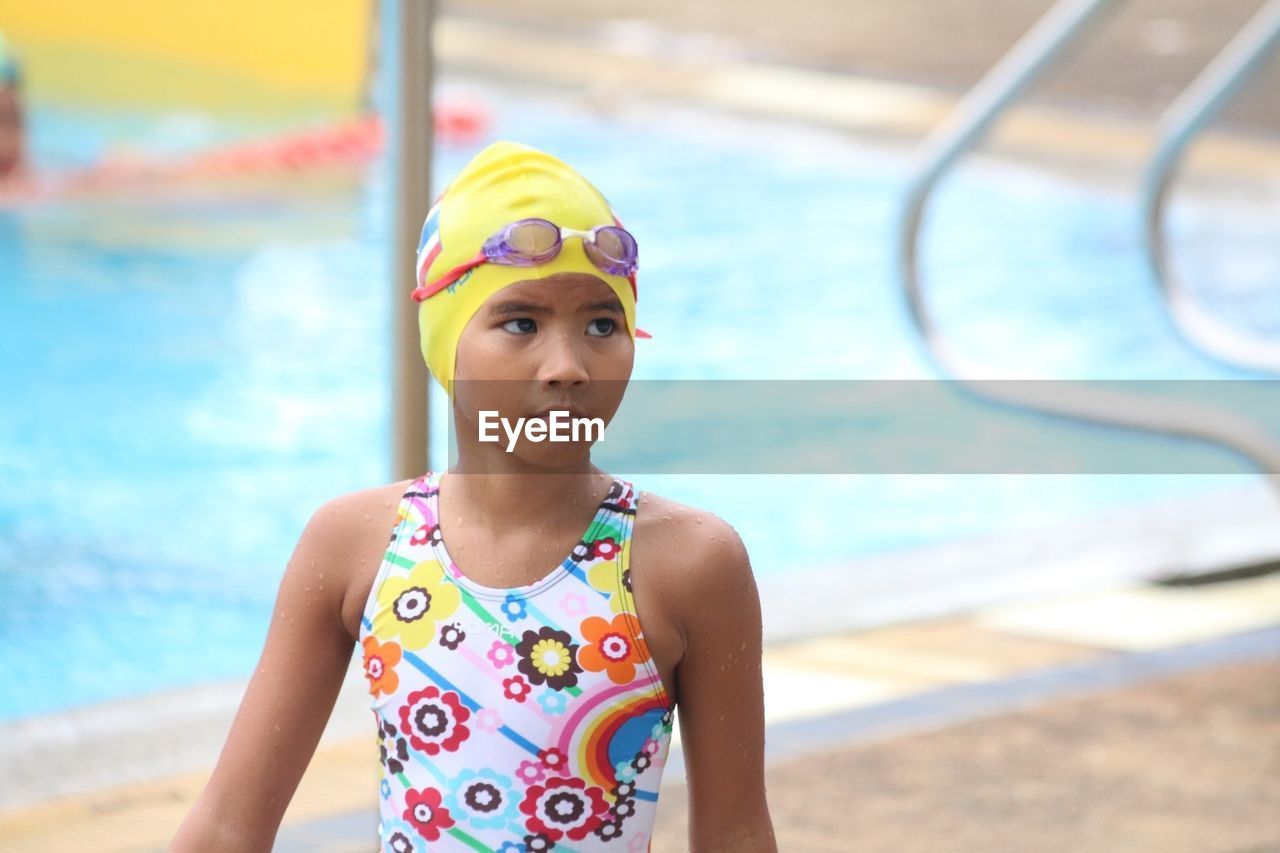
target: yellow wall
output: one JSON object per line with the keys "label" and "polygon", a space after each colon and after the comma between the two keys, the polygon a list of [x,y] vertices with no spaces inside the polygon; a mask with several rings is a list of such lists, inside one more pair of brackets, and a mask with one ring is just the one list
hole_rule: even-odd
{"label": "yellow wall", "polygon": [[0,26],[21,58],[32,98],[111,105],[176,106],[256,112],[267,110],[353,110],[363,99],[370,56],[372,0],[221,0],[197,4],[189,0],[0,0]]}

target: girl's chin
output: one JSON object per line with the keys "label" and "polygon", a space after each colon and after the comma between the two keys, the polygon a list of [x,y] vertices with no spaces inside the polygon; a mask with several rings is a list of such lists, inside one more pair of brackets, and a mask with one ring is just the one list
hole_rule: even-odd
{"label": "girl's chin", "polygon": [[569,443],[536,443],[521,439],[510,452],[510,456],[528,466],[551,469],[559,469],[574,468],[589,462],[592,443],[587,442]]}

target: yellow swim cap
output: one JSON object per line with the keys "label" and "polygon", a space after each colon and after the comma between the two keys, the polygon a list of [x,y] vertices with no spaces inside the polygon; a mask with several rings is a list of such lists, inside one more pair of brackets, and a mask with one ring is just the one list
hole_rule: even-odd
{"label": "yellow swim cap", "polygon": [[[506,225],[525,218],[542,218],[566,228],[588,230],[599,225],[620,225],[604,195],[575,170],[552,155],[519,143],[500,141],[489,145],[470,161],[439,196],[424,223],[418,258],[419,281],[429,282],[477,256],[484,242]],[[500,290],[517,281],[540,279],[564,272],[585,272],[605,282],[621,300],[629,335],[649,336],[635,327],[635,278],[605,273],[588,258],[581,239],[566,239],[558,255],[545,264],[527,268],[482,262],[452,284],[422,301],[419,308],[420,343],[423,357],[432,375],[451,397],[457,345],[464,328],[485,301]]]}

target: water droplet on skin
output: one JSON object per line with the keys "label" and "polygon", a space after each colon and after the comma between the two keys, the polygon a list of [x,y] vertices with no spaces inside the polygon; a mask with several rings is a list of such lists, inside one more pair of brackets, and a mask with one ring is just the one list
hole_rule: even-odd
{"label": "water droplet on skin", "polygon": [[365,521],[367,521],[367,522],[372,520],[371,516],[369,514],[365,514],[364,517]]}

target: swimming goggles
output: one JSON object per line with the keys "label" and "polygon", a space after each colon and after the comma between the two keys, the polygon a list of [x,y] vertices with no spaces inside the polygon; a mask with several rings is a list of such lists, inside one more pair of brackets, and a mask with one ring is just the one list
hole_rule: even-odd
{"label": "swimming goggles", "polygon": [[567,237],[582,237],[584,252],[595,266],[610,275],[631,276],[637,271],[638,249],[634,237],[621,226],[603,225],[585,231],[561,227],[545,219],[529,218],[511,223],[487,239],[476,256],[446,272],[443,276],[428,284],[424,280],[428,264],[419,263],[418,286],[411,294],[414,301],[420,302],[451,285],[472,269],[486,262],[507,266],[528,267],[546,263],[558,255]]}

